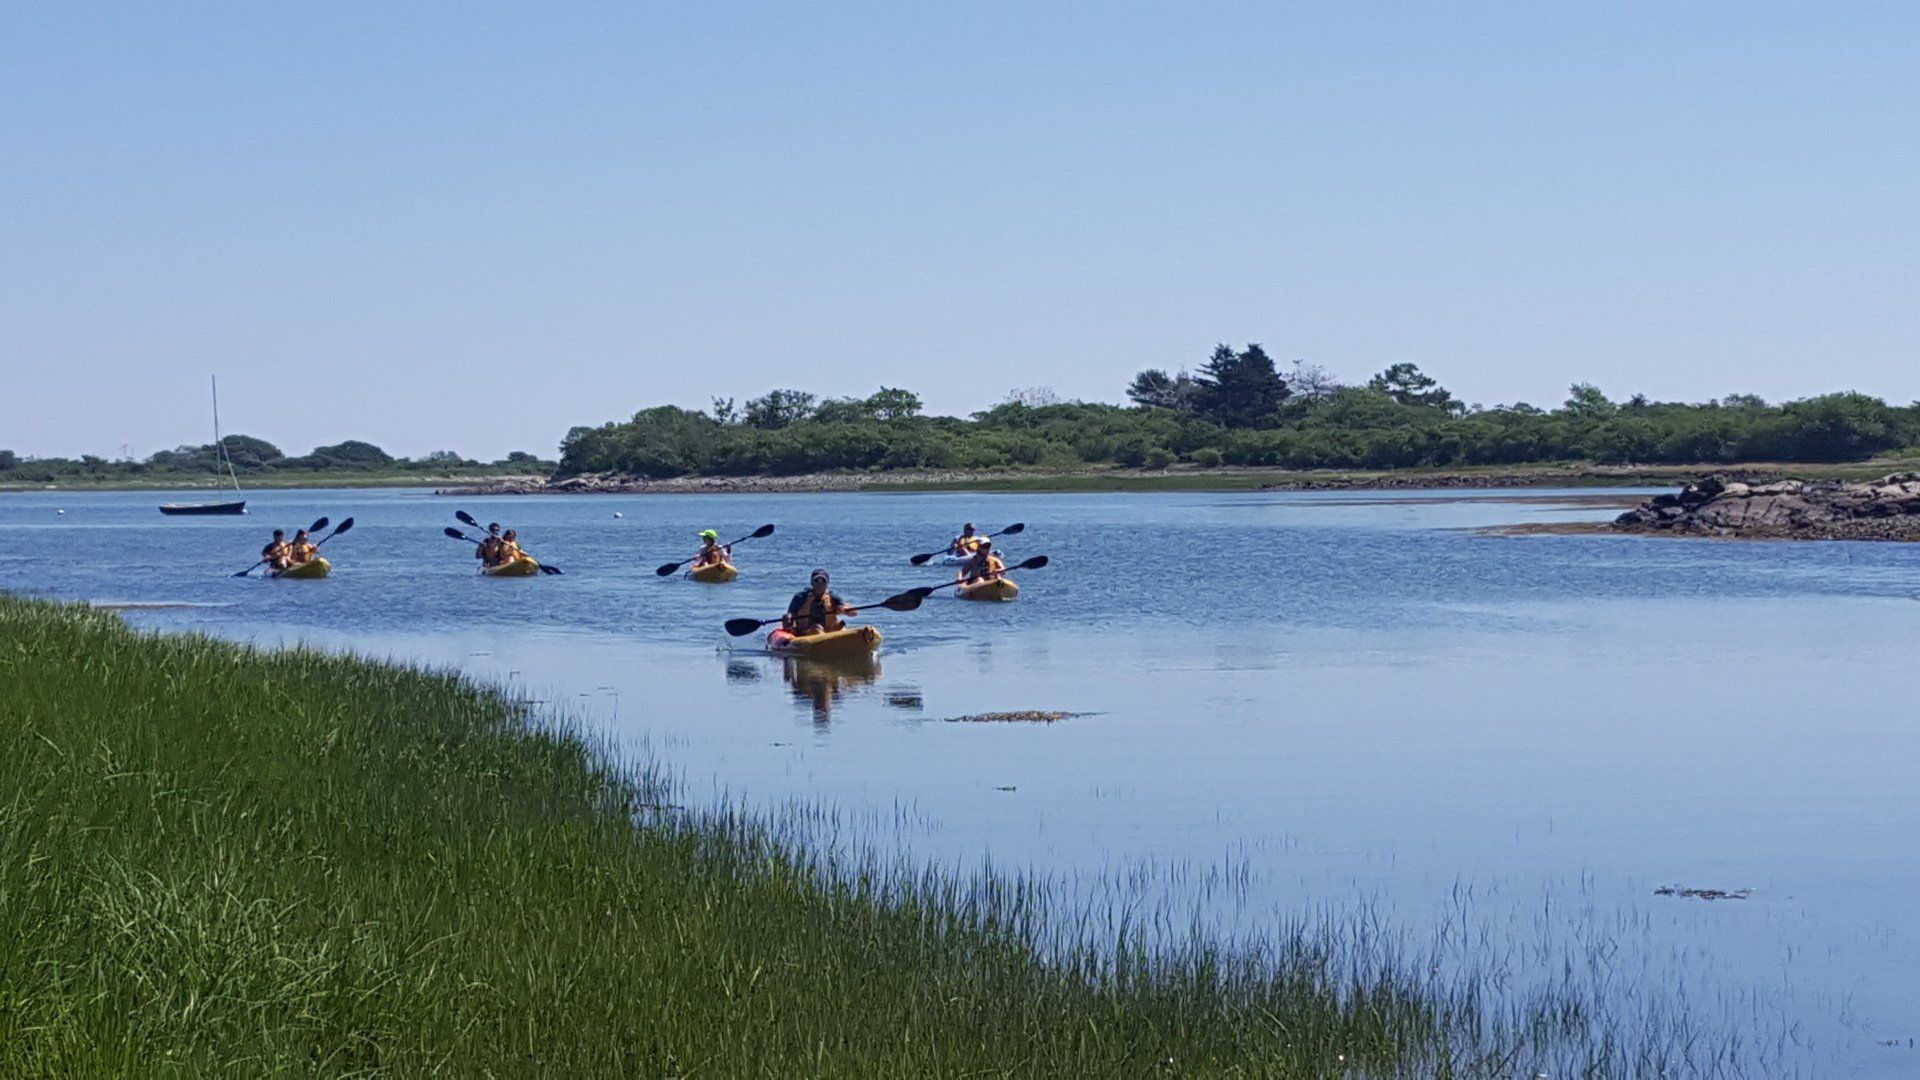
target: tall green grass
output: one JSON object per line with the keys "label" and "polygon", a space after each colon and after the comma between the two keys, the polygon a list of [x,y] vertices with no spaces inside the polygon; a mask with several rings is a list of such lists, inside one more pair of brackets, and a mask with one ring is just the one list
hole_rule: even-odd
{"label": "tall green grass", "polygon": [[1366,944],[1367,927],[1331,937],[1302,930],[1252,948],[1158,947],[1127,931],[1046,946],[1047,892],[1018,878],[911,872],[885,860],[823,861],[791,847],[775,823],[727,811],[679,812],[654,774],[616,767],[581,735],[527,716],[500,695],[453,677],[306,651],[260,652],[200,638],[142,636],[102,612],[0,598],[0,1075],[267,1073],[517,1075],[1508,1075],[1550,1058],[1593,1073],[1635,1073],[1669,1064],[1603,1024],[1577,994],[1551,994],[1519,1007],[1490,1008],[1473,982],[1445,987]]}

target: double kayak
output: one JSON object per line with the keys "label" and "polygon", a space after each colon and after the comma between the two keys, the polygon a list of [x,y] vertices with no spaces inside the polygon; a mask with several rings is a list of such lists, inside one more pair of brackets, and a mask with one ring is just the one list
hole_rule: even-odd
{"label": "double kayak", "polygon": [[960,599],[976,601],[1010,601],[1016,598],[1019,592],[1019,586],[1009,578],[1002,577],[963,584],[957,587],[956,593]]}
{"label": "double kayak", "polygon": [[269,571],[267,576],[278,579],[316,579],[328,577],[331,568],[329,561],[323,557],[316,557],[311,560],[282,569]]}
{"label": "double kayak", "polygon": [[523,554],[507,562],[491,566],[481,566],[480,571],[481,575],[501,577],[528,577],[537,575],[541,565],[531,556]]}
{"label": "double kayak", "polygon": [[707,583],[724,583],[733,581],[739,576],[735,566],[729,562],[718,562],[702,565],[689,571],[689,576],[695,581]]}
{"label": "double kayak", "polygon": [[859,657],[870,655],[881,643],[882,635],[875,627],[859,626],[798,637],[786,629],[774,629],[765,640],[768,650],[779,654],[822,658]]}

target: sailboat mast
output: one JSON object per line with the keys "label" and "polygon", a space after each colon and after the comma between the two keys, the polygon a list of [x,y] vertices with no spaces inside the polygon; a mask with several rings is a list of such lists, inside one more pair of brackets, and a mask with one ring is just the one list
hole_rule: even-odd
{"label": "sailboat mast", "polygon": [[226,450],[221,432],[218,411],[217,386],[217,376],[210,375],[212,398],[214,430],[215,430],[217,454],[226,467],[236,492],[240,490],[230,456]]}

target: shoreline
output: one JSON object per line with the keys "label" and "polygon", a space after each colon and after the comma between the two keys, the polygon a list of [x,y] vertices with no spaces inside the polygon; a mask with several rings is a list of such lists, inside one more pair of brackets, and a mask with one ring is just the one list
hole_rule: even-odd
{"label": "shoreline", "polygon": [[467,476],[440,474],[413,474],[385,472],[363,475],[344,473],[250,477],[245,488],[236,493],[225,483],[149,480],[57,481],[49,483],[12,481],[0,482],[0,495],[49,493],[138,492],[206,494],[245,499],[258,492],[310,489],[433,487],[451,484],[506,484],[520,482],[542,482],[544,478],[523,474],[498,474]]}
{"label": "shoreline", "polygon": [[618,760],[592,735],[462,676],[302,648],[265,650],[187,634],[143,634],[107,612],[0,595],[0,625],[17,644],[11,662],[38,673],[9,704],[23,720],[0,733],[16,813],[0,825],[27,856],[0,867],[0,910],[31,927],[0,984],[0,1061],[8,1075],[115,1072],[160,1045],[184,1073],[216,1073],[238,1060],[272,1073],[377,1062],[393,1074],[486,1072],[507,1060],[578,1075],[717,1073],[931,1075],[966,1072],[1137,1075],[1155,1071],[1326,1074],[1477,1073],[1476,1063],[1523,1061],[1530,1072],[1611,1072],[1625,1060],[1683,1069],[1700,1038],[1711,1062],[1723,1043],[1674,1012],[1673,1030],[1646,1037],[1606,1002],[1571,993],[1584,1024],[1556,1030],[1570,992],[1520,993],[1500,1012],[1482,1003],[1497,978],[1470,963],[1441,982],[1437,957],[1406,956],[1337,920],[1304,920],[1238,946],[1129,944],[1121,958],[1026,877],[950,875],[808,852],[788,821],[723,806],[691,811],[654,762]]}
{"label": "shoreline", "polygon": [[1294,470],[1249,467],[1016,471],[960,470],[859,473],[815,473],[790,476],[692,476],[652,479],[613,475],[576,476],[557,481],[526,477],[437,487],[434,494],[460,497],[524,495],[804,494],[863,492],[890,493],[933,492],[1031,493],[1198,491],[1361,491],[1610,487],[1668,487],[1715,473],[1762,483],[1788,476],[1815,478],[1865,478],[1885,472],[1894,462],[1868,461],[1838,465],[1809,465],[1761,462],[1732,465],[1612,466],[1572,463],[1498,469]]}

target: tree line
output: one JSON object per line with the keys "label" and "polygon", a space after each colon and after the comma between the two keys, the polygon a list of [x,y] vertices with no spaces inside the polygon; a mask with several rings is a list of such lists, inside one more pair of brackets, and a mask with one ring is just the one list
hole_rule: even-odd
{"label": "tree line", "polygon": [[720,398],[706,411],[667,406],[644,409],[626,421],[572,429],[562,443],[559,475],[617,473],[653,479],[689,475],[781,475],[840,470],[1126,467],[1261,466],[1306,469],[1508,466],[1579,461],[1618,465],[1849,462],[1920,444],[1920,403],[1898,407],[1866,394],[1843,392],[1776,404],[1742,393],[1703,403],[1657,402],[1640,395],[1616,401],[1591,384],[1576,384],[1557,408],[1520,403],[1487,407],[1465,404],[1414,364],[1395,364],[1360,384],[1345,385],[1317,366],[1297,361],[1284,373],[1258,344],[1239,349],[1221,345],[1193,371],[1142,370],[1126,389],[1131,405],[1059,401],[1046,391],[1022,391],[966,419],[924,415],[917,394],[887,387],[866,398],[821,399],[807,392],[780,388],[741,404]]}
{"label": "tree line", "polygon": [[[353,440],[317,447],[306,455],[290,456],[268,441],[247,435],[231,435],[223,440],[226,455],[237,475],[368,473],[418,472],[427,475],[488,474],[550,474],[557,464],[521,450],[488,464],[444,449],[418,458],[395,457],[369,441]],[[143,459],[108,459],[90,454],[77,458],[20,456],[12,450],[0,449],[0,481],[48,483],[64,480],[199,479],[227,473],[220,456],[221,444],[207,443],[159,451]]]}

